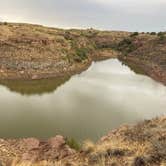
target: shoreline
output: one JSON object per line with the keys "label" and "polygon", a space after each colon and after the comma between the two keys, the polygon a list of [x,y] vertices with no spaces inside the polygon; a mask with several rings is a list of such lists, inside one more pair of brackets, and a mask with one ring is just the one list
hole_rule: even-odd
{"label": "shoreline", "polygon": [[[72,76],[76,74],[79,74],[89,68],[93,61],[98,61],[105,60],[118,57],[118,52],[116,52],[112,50],[99,50],[92,53],[92,54],[89,58],[82,62],[81,63],[75,62],[75,64],[69,65],[71,64],[67,64],[63,66],[60,66],[60,69],[56,68],[53,68],[53,70],[50,69],[44,73],[44,72],[40,70],[30,71],[32,70],[27,71],[25,70],[17,71],[0,70],[0,81],[7,80],[26,80],[24,81],[39,80],[44,79],[59,78],[68,76]],[[39,64],[42,65],[42,64],[43,63]],[[106,51],[106,53],[104,52]]]}
{"label": "shoreline", "polygon": [[[70,141],[70,143],[67,139],[62,136],[58,135],[54,137],[47,140],[40,140],[35,138],[17,139],[0,139],[0,159],[1,165],[9,165],[16,166],[16,165],[20,166],[24,164],[26,166],[31,165],[37,166],[35,165],[47,166],[51,164],[57,166],[59,162],[59,166],[66,166],[70,165],[73,166],[81,164],[84,164],[88,166],[95,166],[98,164],[115,164],[123,166],[124,165],[132,165],[137,166],[138,163],[142,163],[144,165],[148,165],[155,166],[166,163],[165,149],[166,143],[166,115],[161,117],[150,120],[145,120],[135,125],[123,125],[120,127],[111,131],[111,132],[101,138],[98,142],[94,143],[91,141],[85,141],[80,148],[74,140]],[[113,159],[112,161],[111,156]]]}
{"label": "shoreline", "polygon": [[158,82],[162,83],[162,84],[166,85],[166,71],[161,68],[158,64],[153,63],[149,61],[141,61],[139,58],[133,57],[128,56],[130,57],[119,56],[121,57],[118,57],[121,61],[131,68],[131,70],[132,70],[137,73],[140,74],[146,75],[155,80]]}

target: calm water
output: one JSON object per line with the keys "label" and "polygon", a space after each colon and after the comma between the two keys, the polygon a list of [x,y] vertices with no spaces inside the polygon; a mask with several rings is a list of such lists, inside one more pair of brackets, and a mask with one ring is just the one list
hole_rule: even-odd
{"label": "calm water", "polygon": [[131,124],[141,120],[150,118],[166,114],[166,87],[146,76],[136,74],[127,67],[123,65],[116,59],[109,60],[93,63],[88,70],[71,78],[62,78],[58,80],[47,80],[23,82],[18,81],[6,82],[1,82],[0,91],[0,137],[6,138],[27,137],[47,138],[59,134],[81,140],[88,138],[95,140],[108,132],[112,129],[116,128],[125,123]]}

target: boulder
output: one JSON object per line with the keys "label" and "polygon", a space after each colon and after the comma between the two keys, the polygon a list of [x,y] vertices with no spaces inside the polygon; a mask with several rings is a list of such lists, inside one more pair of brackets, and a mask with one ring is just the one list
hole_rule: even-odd
{"label": "boulder", "polygon": [[34,138],[26,138],[28,139],[24,139],[20,142],[21,146],[25,146],[23,147],[28,151],[32,150],[33,149],[39,148],[40,141],[38,139]]}

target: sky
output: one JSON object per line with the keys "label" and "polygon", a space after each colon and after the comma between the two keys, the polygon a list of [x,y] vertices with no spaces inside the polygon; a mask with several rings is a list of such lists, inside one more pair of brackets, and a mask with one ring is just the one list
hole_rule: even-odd
{"label": "sky", "polygon": [[112,30],[135,31],[166,31],[166,0],[0,0],[0,21],[15,22],[22,22],[40,24],[48,26],[64,28],[92,28],[104,30]]}

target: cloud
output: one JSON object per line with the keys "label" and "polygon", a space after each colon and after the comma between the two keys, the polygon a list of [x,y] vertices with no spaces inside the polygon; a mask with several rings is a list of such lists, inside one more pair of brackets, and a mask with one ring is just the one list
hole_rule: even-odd
{"label": "cloud", "polygon": [[26,22],[42,24],[51,26],[66,27],[70,28],[71,27],[85,28],[92,27],[100,29],[128,30],[129,31],[159,31],[164,29],[164,24],[166,16],[166,0],[103,0],[60,0],[34,0],[0,0],[0,17],[6,21],[19,22]]}
{"label": "cloud", "polygon": [[166,5],[166,1],[164,0],[138,0],[140,1],[132,0],[92,0],[92,1],[102,4],[108,4],[106,5],[110,4],[115,5],[113,4],[123,5],[127,5],[134,4],[138,5],[139,4],[146,5],[149,4],[147,5],[151,4],[149,5],[154,4],[158,4],[165,3]]}

